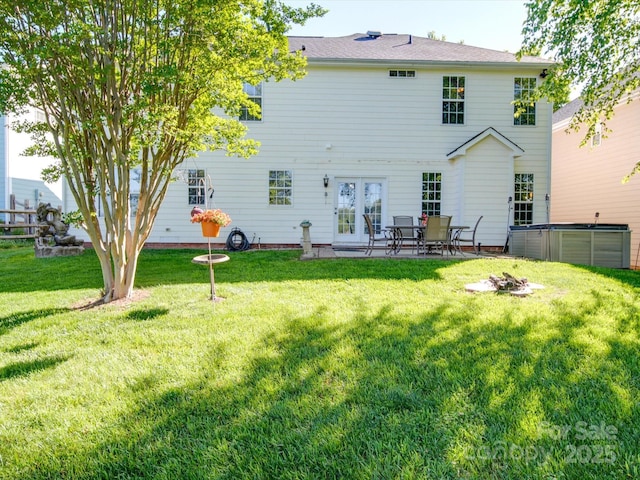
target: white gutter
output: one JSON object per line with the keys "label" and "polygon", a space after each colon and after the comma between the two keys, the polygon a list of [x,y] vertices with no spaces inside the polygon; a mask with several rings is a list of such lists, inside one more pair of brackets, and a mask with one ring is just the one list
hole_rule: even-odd
{"label": "white gutter", "polygon": [[530,69],[540,69],[549,68],[555,64],[552,62],[530,63],[516,62],[494,62],[472,61],[427,61],[405,60],[383,59],[351,59],[329,58],[307,58],[308,65],[313,64],[332,66],[342,66],[346,65],[355,66],[388,65],[396,66],[400,65],[404,66],[423,67],[482,67],[511,69],[515,68]]}

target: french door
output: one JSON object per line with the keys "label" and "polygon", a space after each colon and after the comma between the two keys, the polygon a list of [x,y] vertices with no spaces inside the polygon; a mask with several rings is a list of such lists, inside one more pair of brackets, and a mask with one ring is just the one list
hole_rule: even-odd
{"label": "french door", "polygon": [[363,214],[369,214],[377,235],[384,226],[384,218],[386,218],[386,180],[378,178],[350,177],[336,177],[336,193],[334,211],[334,243],[361,244],[368,242],[368,234],[364,220]]}

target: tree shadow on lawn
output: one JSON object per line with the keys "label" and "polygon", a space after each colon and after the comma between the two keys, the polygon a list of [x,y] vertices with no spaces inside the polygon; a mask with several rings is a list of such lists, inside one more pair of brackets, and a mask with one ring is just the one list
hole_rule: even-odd
{"label": "tree shadow on lawn", "polygon": [[49,357],[26,361],[19,361],[12,363],[0,368],[0,382],[19,377],[23,377],[35,372],[51,368],[67,360],[70,357],[60,356]]}
{"label": "tree shadow on lawn", "polygon": [[[455,478],[510,479],[533,478],[622,478],[637,459],[639,411],[633,399],[637,398],[640,369],[632,345],[638,345],[638,335],[631,339],[613,334],[603,339],[605,354],[594,344],[580,340],[591,332],[587,319],[613,299],[605,295],[594,303],[574,309],[557,299],[544,317],[522,314],[518,299],[505,298],[495,302],[496,313],[485,319],[477,309],[477,296],[465,296],[456,308],[444,302],[423,310],[417,318],[406,318],[390,303],[375,312],[357,303],[341,324],[332,324],[323,308],[288,322],[262,339],[263,346],[252,351],[270,353],[248,359],[242,379],[232,382],[225,374],[234,368],[226,364],[224,344],[211,344],[201,381],[154,396],[143,392],[138,410],[127,413],[113,430],[127,433],[86,449],[34,452],[29,478],[53,478],[65,471],[85,472],[90,479],[159,476],[165,478]],[[616,427],[612,438],[589,438],[581,434],[593,426]],[[598,456],[606,445],[611,446],[610,455]],[[629,319],[615,319],[619,327]],[[56,457],[55,467],[48,459]]]}
{"label": "tree shadow on lawn", "polygon": [[17,312],[0,317],[0,336],[23,324],[38,319],[70,311],[68,308],[46,308],[44,309],[37,309],[21,312]]}

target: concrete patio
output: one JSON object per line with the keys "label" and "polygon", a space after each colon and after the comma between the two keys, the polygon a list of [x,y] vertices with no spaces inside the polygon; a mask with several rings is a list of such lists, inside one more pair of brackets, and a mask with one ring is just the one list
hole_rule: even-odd
{"label": "concrete patio", "polygon": [[495,257],[497,254],[483,252],[479,255],[475,255],[472,251],[466,252],[462,256],[460,253],[439,255],[439,253],[431,254],[417,254],[409,248],[403,249],[397,254],[386,255],[384,248],[374,249],[370,255],[365,255],[366,247],[346,246],[312,246],[313,258],[325,259],[330,258],[383,258],[398,259],[402,258],[411,259],[440,259],[444,260],[455,259],[463,259],[488,258]]}

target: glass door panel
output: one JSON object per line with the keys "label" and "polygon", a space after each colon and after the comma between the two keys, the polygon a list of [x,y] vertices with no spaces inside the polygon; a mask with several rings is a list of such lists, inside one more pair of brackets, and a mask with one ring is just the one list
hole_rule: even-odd
{"label": "glass door panel", "polygon": [[[382,208],[382,182],[364,182],[364,214],[368,214],[370,216],[376,235],[379,235],[381,231],[384,227],[383,223]],[[363,230],[363,234],[368,237],[368,232],[366,232],[366,224]]]}
{"label": "glass door panel", "polygon": [[357,233],[356,226],[356,195],[357,191],[355,182],[347,181],[339,181],[338,186],[337,215],[337,235],[342,236],[352,236]]}
{"label": "glass door panel", "polygon": [[367,243],[368,235],[363,217],[364,212],[371,217],[377,235],[384,226],[384,204],[385,186],[383,180],[378,180],[358,178],[336,178],[337,191],[335,202],[335,232],[334,239],[336,243]]}

